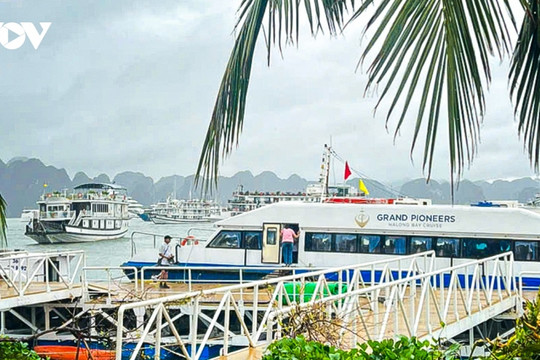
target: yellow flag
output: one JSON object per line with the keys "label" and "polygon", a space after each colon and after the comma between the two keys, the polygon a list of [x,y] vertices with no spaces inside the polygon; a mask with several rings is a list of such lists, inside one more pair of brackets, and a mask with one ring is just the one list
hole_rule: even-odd
{"label": "yellow flag", "polygon": [[361,178],[359,181],[359,190],[363,192],[365,195],[369,195],[369,192],[364,183]]}
{"label": "yellow flag", "polygon": [[43,187],[46,188],[48,186],[45,182],[45,184],[43,184]]}

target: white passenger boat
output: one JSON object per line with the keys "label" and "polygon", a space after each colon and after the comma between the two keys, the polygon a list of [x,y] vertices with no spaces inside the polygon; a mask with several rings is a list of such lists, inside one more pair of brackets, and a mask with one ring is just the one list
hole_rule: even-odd
{"label": "white passenger boat", "polygon": [[131,197],[127,197],[128,207],[128,215],[130,219],[139,217],[140,215],[144,213],[143,205],[141,204],[136,200]]}
{"label": "white passenger boat", "polygon": [[39,208],[39,216],[33,219],[31,223],[27,225],[25,234],[37,242],[43,244],[61,243],[88,242],[121,238],[127,233],[129,216],[126,189],[120,186],[112,184],[90,183],[76,186],[71,194],[57,192],[44,194],[38,202]]}
{"label": "white passenger boat", "polygon": [[329,198],[348,199],[358,197],[365,194],[353,186],[346,184],[329,184],[330,163],[332,158],[335,154],[330,146],[325,145],[320,170],[319,181],[316,183],[308,184],[304,192],[273,191],[265,192],[244,190],[244,185],[238,185],[237,189],[232,193],[232,198],[228,200],[228,208],[233,216],[259,208],[273,203],[282,202],[300,201],[310,203],[322,202]]}
{"label": "white passenger boat", "polygon": [[[300,267],[328,268],[371,261],[435,249],[439,268],[512,250],[515,255],[517,276],[520,271],[538,270],[540,262],[540,214],[523,208],[436,205],[402,204],[397,201],[389,201],[385,203],[318,203],[282,202],[263,207],[216,223],[217,231],[206,241],[188,241],[177,245],[176,252],[177,267],[171,267],[169,279],[183,279],[186,273],[181,271],[186,267],[196,267],[200,269],[192,273],[194,278],[218,280],[232,276],[222,269],[228,266],[258,267],[279,266],[281,262],[280,232],[284,224],[288,224],[295,230],[302,230],[295,248],[292,262]],[[156,263],[157,253],[146,252],[135,256],[123,265],[138,267],[151,266]],[[540,276],[525,277],[526,285],[540,285]],[[253,278],[266,276],[268,269],[258,272],[252,271]],[[219,271],[212,271],[213,267],[221,267]]]}
{"label": "white passenger boat", "polygon": [[28,223],[39,216],[39,209],[23,209],[23,210],[20,217],[20,221],[23,222]]}
{"label": "white passenger boat", "polygon": [[181,200],[168,198],[166,202],[158,203],[147,213],[145,213],[151,221],[157,224],[197,223],[204,222],[213,222],[224,219],[229,216],[227,212],[222,209],[220,205],[213,201],[193,199],[194,200]]}

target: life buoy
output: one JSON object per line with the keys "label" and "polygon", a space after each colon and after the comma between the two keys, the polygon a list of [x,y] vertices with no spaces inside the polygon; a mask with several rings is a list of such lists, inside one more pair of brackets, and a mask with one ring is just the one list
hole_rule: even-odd
{"label": "life buoy", "polygon": [[183,239],[181,243],[182,246],[184,246],[189,242],[194,243],[192,244],[198,245],[198,241],[193,235],[189,235]]}
{"label": "life buoy", "polygon": [[82,198],[82,193],[78,193],[78,195],[77,195],[79,199]]}

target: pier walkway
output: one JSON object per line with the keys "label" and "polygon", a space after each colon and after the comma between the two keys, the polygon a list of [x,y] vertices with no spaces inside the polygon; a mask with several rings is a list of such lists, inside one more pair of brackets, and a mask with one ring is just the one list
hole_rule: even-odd
{"label": "pier walkway", "polygon": [[[357,265],[285,276],[271,279],[196,291],[123,304],[119,307],[116,330],[117,360],[122,358],[122,344],[127,341],[136,343],[131,359],[135,359],[146,343],[154,346],[157,354],[162,349],[182,354],[186,359],[200,359],[210,346],[219,345],[223,359],[247,358],[248,352],[255,360],[270,342],[297,330],[294,325],[306,314],[322,312],[339,343],[348,347],[369,339],[380,340],[401,335],[423,339],[453,338],[498,315],[515,309],[521,301],[514,274],[513,254],[509,252],[484,259],[471,261],[443,269],[435,269],[435,253],[429,252]],[[125,328],[135,318],[135,329]],[[240,347],[246,352],[238,353]],[[206,312],[211,307],[213,312]]]}
{"label": "pier walkway", "polygon": [[82,296],[83,289],[81,280],[82,270],[85,265],[84,251],[73,251],[34,253],[28,253],[23,250],[0,254],[0,311],[9,310],[16,307],[78,298]]}

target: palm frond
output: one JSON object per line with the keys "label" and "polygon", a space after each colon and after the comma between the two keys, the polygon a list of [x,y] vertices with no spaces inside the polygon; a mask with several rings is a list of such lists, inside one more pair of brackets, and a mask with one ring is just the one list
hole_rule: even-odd
{"label": "palm frond", "polygon": [[[361,2],[350,0],[243,0],[239,9],[238,34],[221,83],[201,154],[196,175],[196,183],[203,182],[205,191],[216,184],[220,160],[230,154],[242,130],[248,88],[255,46],[264,25],[268,64],[272,47],[298,43],[301,11],[305,11],[311,32],[314,36],[322,30],[334,35],[342,31],[347,24],[361,19],[371,5],[375,8],[366,25],[367,31],[374,30],[360,61],[374,52],[374,58],[368,69],[368,83],[366,91],[381,84],[383,90],[377,108],[385,99],[390,98],[386,123],[396,114],[395,135],[402,127],[409,113],[413,112],[414,130],[411,146],[411,157],[423,129],[425,133],[423,156],[423,169],[430,179],[437,136],[441,126],[446,123],[448,134],[451,180],[453,185],[455,177],[460,178],[465,165],[470,164],[475,155],[479,139],[479,129],[486,107],[484,94],[491,80],[490,57],[495,55],[501,58],[510,52],[511,46],[509,31],[517,26],[509,0],[366,0]],[[520,5],[535,15],[529,18],[533,19],[521,33],[528,46],[522,45],[514,55],[513,80],[513,93],[518,100],[515,111],[520,114],[520,130],[524,134],[532,161],[538,166],[538,117],[540,92],[531,99],[521,96],[534,91],[538,75],[530,73],[537,68],[538,57],[531,47],[538,46],[535,30],[539,15],[531,4],[538,6],[536,0],[519,0]],[[351,10],[350,19],[345,19]]]}
{"label": "palm frond", "polygon": [[6,248],[7,246],[7,238],[6,234],[7,226],[6,213],[6,209],[7,205],[0,193],[0,242],[1,248]]}
{"label": "palm frond", "polygon": [[528,152],[531,164],[536,172],[539,173],[540,151],[540,41],[540,25],[539,2],[536,0],[529,0],[525,7],[526,11],[513,55],[509,76],[511,96],[515,104],[514,108],[516,116],[518,120],[518,130],[520,135],[523,135],[524,141],[524,145]]}
{"label": "palm frond", "polygon": [[[367,30],[373,29],[374,33],[362,56],[361,62],[372,52],[377,53],[368,70],[368,89],[379,85],[383,88],[377,107],[392,93],[387,116],[387,123],[398,109],[395,135],[396,137],[413,105],[413,100],[419,100],[416,112],[411,150],[412,154],[422,128],[425,127],[425,141],[423,153],[423,167],[429,180],[432,167],[438,128],[445,120],[448,126],[450,165],[452,184],[455,176],[460,177],[465,164],[470,163],[474,157],[479,139],[479,128],[485,109],[484,91],[492,78],[488,58],[495,54],[501,57],[511,50],[509,30],[515,23],[508,0],[407,0],[403,1],[381,0],[367,24]],[[370,0],[362,5],[351,18],[356,20],[374,1]]]}
{"label": "palm frond", "polygon": [[218,171],[220,159],[228,156],[234,147],[238,145],[238,138],[242,130],[244,120],[246,100],[255,48],[257,41],[264,23],[268,26],[265,30],[268,63],[270,63],[271,48],[276,45],[281,51],[283,43],[288,44],[298,43],[299,33],[300,14],[303,5],[313,36],[326,28],[330,34],[335,34],[342,29],[345,22],[345,16],[349,7],[354,8],[354,0],[243,0],[238,11],[239,17],[236,27],[238,34],[221,82],[214,108],[201,153],[195,179],[195,185],[202,184],[203,191],[207,192],[217,185]]}

